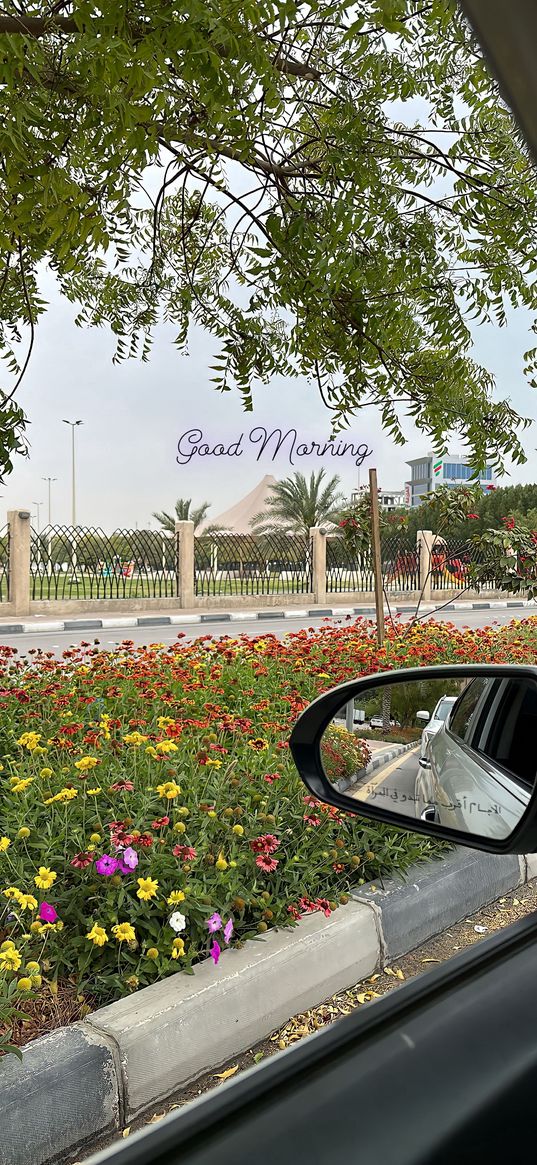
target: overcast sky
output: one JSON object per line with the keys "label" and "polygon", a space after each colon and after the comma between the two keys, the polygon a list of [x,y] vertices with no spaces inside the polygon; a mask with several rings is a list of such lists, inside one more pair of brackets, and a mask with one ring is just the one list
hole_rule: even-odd
{"label": "overcast sky", "polygon": [[[342,438],[373,449],[359,472],[352,457],[296,458],[294,468],[283,448],[274,460],[268,450],[257,460],[260,447],[249,442],[249,433],[255,426],[297,428],[298,440],[324,442],[330,434],[330,419],[313,384],[279,378],[256,392],[254,414],[244,414],[238,394],[219,394],[209,382],[218,343],[197,329],[192,330],[189,356],[178,355],[172,343],[173,329],[159,329],[149,364],[133,361],[113,366],[114,339],[103,329],[79,329],[74,324],[75,310],[47,286],[51,307],[37,330],[35,351],[19,397],[29,416],[30,459],[20,459],[3,489],[1,518],[10,508],[28,507],[34,515],[39,501],[42,526],[48,519],[48,488],[42,477],[57,477],[52,486],[52,522],[69,525],[71,517],[71,431],[61,420],[84,420],[77,432],[77,523],[106,529],[156,526],[152,511],[172,508],[177,497],[191,497],[195,503],[210,501],[212,517],[242,498],[268,472],[281,479],[299,468],[308,473],[324,464],[329,473],[338,473],[346,490],[366,480],[369,466],[377,467],[381,488],[401,488],[409,475],[405,460],[428,452],[431,444],[407,422],[408,444],[402,449],[383,434],[377,416],[367,408]],[[519,412],[537,419],[537,398],[522,376],[522,353],[533,345],[526,313],[513,313],[508,329],[476,328],[476,356],[496,373],[499,395],[509,397]],[[201,429],[206,443],[228,445],[243,435],[241,458],[193,456],[189,464],[177,465],[177,444],[181,435],[192,428]],[[515,468],[507,481],[535,481],[534,458],[535,425],[523,437],[529,460],[525,467]]]}

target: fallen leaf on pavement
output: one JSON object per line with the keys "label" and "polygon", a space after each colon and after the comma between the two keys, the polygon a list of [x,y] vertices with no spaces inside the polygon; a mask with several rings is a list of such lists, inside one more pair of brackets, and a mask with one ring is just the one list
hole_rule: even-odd
{"label": "fallen leaf on pavement", "polygon": [[235,1074],[238,1070],[238,1064],[232,1067],[225,1070],[221,1073],[214,1075],[213,1079],[225,1080],[229,1078]]}
{"label": "fallen leaf on pavement", "polygon": [[127,1126],[122,1132],[122,1136],[123,1138],[127,1138],[129,1136],[130,1132],[130,1126]]}

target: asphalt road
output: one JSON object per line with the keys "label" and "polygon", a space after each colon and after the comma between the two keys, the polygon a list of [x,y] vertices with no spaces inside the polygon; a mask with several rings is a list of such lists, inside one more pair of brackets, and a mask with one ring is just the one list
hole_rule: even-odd
{"label": "asphalt road", "polygon": [[415,813],[414,793],[415,781],[417,775],[420,745],[419,740],[414,748],[404,753],[373,772],[354,793],[350,794],[354,800],[363,801],[413,817]]}
{"label": "asphalt road", "polygon": [[[205,635],[219,637],[223,635],[236,636],[243,634],[258,636],[270,633],[282,638],[286,633],[310,627],[317,627],[349,622],[344,616],[327,618],[321,617],[298,616],[289,618],[272,618],[198,624],[170,625],[159,627],[110,628],[94,631],[43,632],[37,627],[29,633],[3,635],[0,627],[0,643],[17,647],[21,654],[25,654],[29,648],[40,648],[44,651],[53,651],[58,657],[68,647],[79,644],[81,640],[92,642],[96,639],[103,650],[109,650],[126,638],[138,645],[153,643],[172,643],[181,630],[190,639]],[[515,618],[524,618],[532,613],[532,609],[499,609],[485,610],[455,610],[436,613],[435,618],[452,622],[458,627],[468,626],[472,628],[484,627],[493,623],[504,624]],[[410,616],[405,614],[401,618],[406,621]]]}

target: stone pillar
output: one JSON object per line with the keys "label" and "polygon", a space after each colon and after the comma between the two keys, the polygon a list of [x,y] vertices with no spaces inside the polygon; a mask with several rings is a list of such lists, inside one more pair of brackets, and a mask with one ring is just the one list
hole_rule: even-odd
{"label": "stone pillar", "polygon": [[318,604],[326,604],[326,533],[324,529],[316,527],[310,529],[310,534],[312,546],[312,588],[314,595],[314,602]]}
{"label": "stone pillar", "polygon": [[13,510],[8,512],[9,536],[9,602],[13,604],[13,613],[17,615],[30,615],[30,543],[31,533],[30,510]]}
{"label": "stone pillar", "polygon": [[432,550],[434,538],[433,532],[428,530],[417,530],[417,548],[420,547],[420,575],[419,584],[422,601],[431,601],[432,597],[432,587],[431,568]]}
{"label": "stone pillar", "polygon": [[176,547],[176,590],[179,608],[194,607],[194,523],[190,521],[176,521],[175,525]]}

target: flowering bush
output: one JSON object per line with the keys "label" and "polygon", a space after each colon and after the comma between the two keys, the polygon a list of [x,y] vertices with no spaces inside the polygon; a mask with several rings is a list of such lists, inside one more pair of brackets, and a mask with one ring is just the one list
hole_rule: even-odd
{"label": "flowering bush", "polygon": [[[276,637],[201,639],[141,649],[126,640],[116,652],[101,652],[87,643],[55,660],[47,653],[35,652],[30,666],[12,648],[0,647],[0,790],[0,989],[18,997],[68,980],[101,1004],[210,956],[217,962],[227,943],[241,943],[275,926],[291,925],[311,909],[329,913],[345,900],[349,887],[442,852],[442,844],[330,809],[308,795],[291,762],[286,741],[300,711],[326,688],[354,677],[405,666],[467,661],[532,662],[537,649],[537,624],[532,620],[496,630],[460,631],[447,624],[417,624],[400,635],[396,626],[379,649],[372,624],[361,621]],[[336,756],[335,763],[348,764],[347,743]]]}
{"label": "flowering bush", "polygon": [[371,750],[365,742],[354,734],[347,731],[345,727],[332,724],[324,734],[322,741],[322,762],[327,777],[332,783],[344,777],[349,777],[367,766],[371,758]]}

